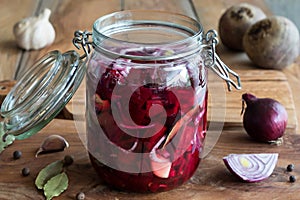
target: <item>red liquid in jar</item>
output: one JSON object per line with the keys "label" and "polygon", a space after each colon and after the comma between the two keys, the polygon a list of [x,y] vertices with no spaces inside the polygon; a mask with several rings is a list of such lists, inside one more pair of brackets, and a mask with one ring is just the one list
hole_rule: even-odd
{"label": "red liquid in jar", "polygon": [[[88,121],[88,145],[92,164],[101,178],[108,184],[118,189],[137,192],[154,192],[167,191],[184,183],[193,175],[197,168],[200,161],[200,154],[203,148],[203,142],[206,131],[207,92],[205,87],[199,86],[199,82],[190,77],[191,82],[189,86],[178,85],[164,86],[154,83],[149,83],[139,86],[134,86],[134,84],[127,84],[124,80],[124,69],[118,69],[113,64],[105,66],[100,63],[98,67],[102,69],[101,75],[97,85],[95,94],[87,94],[93,95],[92,99],[95,106],[88,109],[88,112],[95,112],[97,120],[92,120]],[[164,147],[167,136],[172,132],[177,135]],[[102,130],[107,140],[103,140],[99,132],[93,123],[96,123]],[[123,170],[121,169],[125,166],[129,166],[129,169],[139,169],[135,172]],[[87,79],[87,83],[94,84],[92,78],[88,74]],[[135,55],[145,54],[150,52],[130,52]],[[199,87],[204,91],[200,95],[195,93]],[[107,163],[102,161],[103,156],[112,161]],[[116,146],[119,150],[118,152],[110,146]],[[133,68],[128,74],[134,73]],[[202,103],[197,105],[196,101]],[[201,101],[196,100],[201,97]]]}

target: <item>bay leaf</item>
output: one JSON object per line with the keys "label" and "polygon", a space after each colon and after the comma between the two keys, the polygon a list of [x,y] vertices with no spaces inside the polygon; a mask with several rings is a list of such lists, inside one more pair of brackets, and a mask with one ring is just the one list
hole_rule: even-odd
{"label": "bay leaf", "polygon": [[36,176],[35,184],[38,189],[43,189],[48,180],[49,180],[55,176],[61,173],[63,169],[63,162],[62,160],[58,160],[58,161],[53,162],[48,165],[40,171],[37,177]]}
{"label": "bay leaf", "polygon": [[53,177],[49,180],[47,182],[44,186],[44,195],[45,195],[47,200],[51,200],[53,197],[57,197],[58,196],[67,189],[68,185],[68,178],[65,172],[63,172]]}
{"label": "bay leaf", "polygon": [[3,150],[4,151],[5,148],[10,145],[14,142],[15,138],[13,135],[7,135],[5,139],[5,141],[3,141],[3,137],[5,134],[3,127],[3,123],[1,121],[0,123],[0,154]]}

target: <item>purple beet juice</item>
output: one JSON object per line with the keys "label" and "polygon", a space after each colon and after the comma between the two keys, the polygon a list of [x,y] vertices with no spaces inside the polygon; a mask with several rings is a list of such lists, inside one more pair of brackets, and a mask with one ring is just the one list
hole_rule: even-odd
{"label": "purple beet juice", "polygon": [[[207,100],[206,71],[201,65],[200,56],[177,60],[169,60],[154,62],[131,60],[121,58],[113,60],[98,55],[92,59],[87,75],[87,132],[89,153],[92,164],[102,180],[112,187],[128,191],[141,192],[156,192],[169,190],[186,182],[196,171],[200,160],[200,154],[203,148],[203,142],[206,131]],[[151,54],[163,54],[170,53],[170,50],[154,49],[136,49],[125,52],[130,55],[145,56]]]}

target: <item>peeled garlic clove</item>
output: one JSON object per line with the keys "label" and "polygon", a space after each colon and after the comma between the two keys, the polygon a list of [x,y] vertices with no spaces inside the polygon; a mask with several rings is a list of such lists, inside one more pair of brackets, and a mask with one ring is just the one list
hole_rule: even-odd
{"label": "peeled garlic clove", "polygon": [[59,135],[51,135],[46,138],[45,139],[42,143],[36,154],[36,158],[38,155],[39,154],[44,153],[48,153],[62,151],[66,148],[70,147],[69,146],[68,141],[67,143],[66,139]]}
{"label": "peeled garlic clove", "polygon": [[13,32],[15,36],[16,40],[18,46],[26,50],[34,49],[35,50],[43,48],[53,43],[55,38],[55,32],[54,28],[50,22],[49,21],[50,16],[51,14],[51,10],[46,8],[38,16],[25,18],[15,24],[13,28]]}
{"label": "peeled garlic clove", "polygon": [[151,153],[151,157],[150,155],[151,161],[151,168],[152,170],[155,175],[161,178],[168,178],[171,170],[172,163],[169,158],[164,158],[164,157],[160,155],[155,153]]}
{"label": "peeled garlic clove", "polygon": [[165,150],[159,150],[158,148],[160,145],[165,139],[165,137],[162,137],[160,140],[154,147],[151,151],[149,155],[151,164],[151,168],[154,175],[161,178],[168,178],[171,170],[172,162],[171,162],[169,153],[164,149]]}

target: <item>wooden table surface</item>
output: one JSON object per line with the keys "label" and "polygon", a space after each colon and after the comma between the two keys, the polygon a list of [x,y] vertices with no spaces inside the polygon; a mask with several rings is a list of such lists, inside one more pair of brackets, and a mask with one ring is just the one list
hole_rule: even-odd
{"label": "wooden table surface", "polygon": [[[191,199],[197,200],[220,199],[300,199],[300,134],[299,125],[300,115],[300,59],[283,71],[267,70],[258,69],[252,64],[244,53],[231,52],[220,44],[218,48],[218,53],[225,63],[240,74],[243,85],[242,91],[224,92],[226,99],[219,99],[209,102],[210,116],[211,121],[219,117],[220,110],[226,109],[225,124],[218,142],[203,160],[194,176],[186,184],[171,191],[155,194],[137,194],[122,192],[110,189],[98,179],[89,161],[86,151],[81,142],[73,121],[64,119],[55,119],[39,133],[24,141],[17,141],[0,154],[0,199],[44,199],[43,193],[34,187],[34,181],[37,174],[44,166],[56,160],[61,159],[68,154],[74,156],[74,163],[66,170],[70,180],[68,189],[60,196],[53,199],[75,199],[76,193],[83,191],[86,195],[86,199],[130,200],[135,199],[156,200]],[[206,30],[217,29],[219,19],[223,11],[230,6],[241,1],[237,0],[109,0],[54,0],[50,1],[42,0],[0,0],[0,80],[18,80],[37,58],[54,49],[65,51],[76,48],[72,45],[73,31],[78,30],[90,30],[94,21],[99,17],[115,11],[131,9],[151,9],[166,10],[184,14],[199,19]],[[249,139],[243,128],[240,114],[241,108],[241,95],[245,92],[252,92],[261,97],[266,96],[278,99],[287,108],[289,116],[288,128],[284,137],[284,143],[280,146],[258,143]],[[45,7],[52,9],[51,21],[56,29],[56,39],[54,44],[41,50],[35,51],[23,51],[16,47],[15,41],[12,32],[13,25],[22,18],[37,14]],[[257,153],[260,152],[279,152],[279,161],[272,175],[267,180],[257,183],[245,183],[241,182],[231,175],[222,162],[222,157],[230,153]],[[36,158],[35,153],[41,142],[46,136],[53,134],[60,134],[68,140],[70,147],[65,151],[53,154],[42,155]],[[268,14],[272,14],[267,2],[259,0],[244,0],[260,7]],[[27,177],[20,176],[22,167],[29,167],[32,173]],[[21,150],[23,154],[20,160],[13,160],[12,153],[16,150]],[[284,170],[289,163],[295,163],[296,170],[289,174]],[[288,177],[292,174],[299,178],[295,183],[288,183]],[[219,136],[208,135],[208,144],[214,144],[213,139]],[[212,83],[211,87],[225,87],[221,84]],[[211,99],[217,96],[210,90]],[[71,103],[67,107],[72,110]],[[76,100],[71,101],[76,104]]]}

